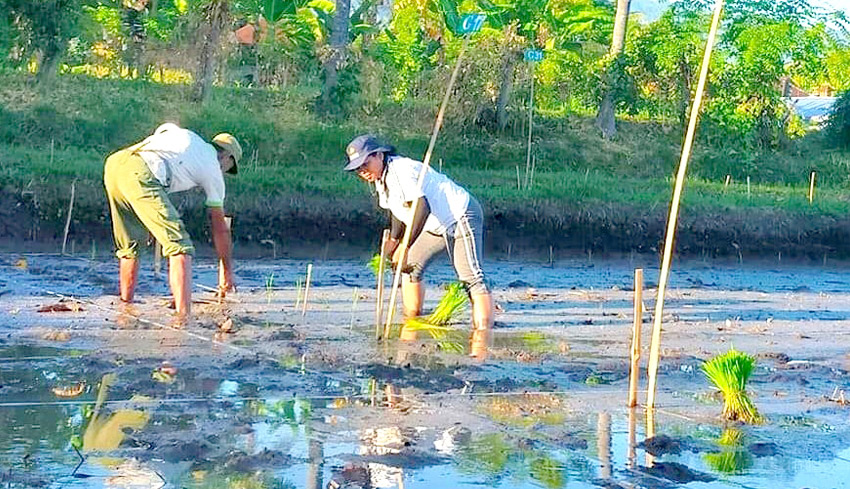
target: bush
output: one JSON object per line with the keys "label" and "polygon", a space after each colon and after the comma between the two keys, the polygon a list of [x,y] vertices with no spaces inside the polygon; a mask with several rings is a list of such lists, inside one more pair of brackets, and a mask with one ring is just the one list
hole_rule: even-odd
{"label": "bush", "polygon": [[827,124],[827,128],[830,139],[838,146],[846,148],[850,148],[850,89],[840,95],[834,106]]}

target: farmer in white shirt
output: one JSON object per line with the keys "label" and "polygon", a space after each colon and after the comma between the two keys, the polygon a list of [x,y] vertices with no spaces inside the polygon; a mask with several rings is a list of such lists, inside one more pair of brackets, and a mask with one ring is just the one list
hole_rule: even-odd
{"label": "farmer in white shirt", "polygon": [[[472,303],[473,331],[489,331],[493,323],[493,304],[491,295],[486,285],[480,263],[483,232],[483,212],[477,200],[464,189],[444,175],[429,167],[420,190],[417,180],[423,163],[398,155],[394,147],[381,142],[373,135],[363,135],[354,139],[346,149],[348,160],[344,170],[355,171],[362,179],[374,184],[378,194],[380,207],[390,210],[392,221],[388,252],[393,254],[393,264],[397,263],[402,250],[398,245],[405,226],[412,226],[407,262],[403,272],[402,294],[405,317],[420,316],[424,297],[422,275],[430,260],[442,249],[448,249],[459,280],[464,283]],[[415,201],[419,201],[416,215],[411,216]]]}
{"label": "farmer in white shirt", "polygon": [[145,227],[162,246],[163,256],[169,257],[169,281],[178,317],[189,317],[191,304],[191,265],[194,247],[178,213],[167,194],[201,187],[206,195],[206,203],[211,221],[213,242],[219,258],[219,290],[222,295],[233,288],[230,229],[226,222],[223,206],[225,195],[224,172],[235,174],[243,149],[232,135],[224,133],[216,135],[210,144],[193,132],[171,123],[158,126],[154,134],[139,143],[110,155],[105,161],[104,182],[112,219],[113,234],[119,260],[120,297],[122,301],[132,302],[138,274],[137,254],[139,245],[146,237]]}

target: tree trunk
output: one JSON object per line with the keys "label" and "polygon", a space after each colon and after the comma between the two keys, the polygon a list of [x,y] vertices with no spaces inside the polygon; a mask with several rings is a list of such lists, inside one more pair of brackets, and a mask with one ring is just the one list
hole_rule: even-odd
{"label": "tree trunk", "polygon": [[616,61],[622,54],[625,41],[628,17],[630,8],[630,0],[618,0],[611,46],[609,53],[611,58],[611,64],[605,76],[606,82],[605,92],[602,99],[596,121],[596,125],[600,130],[604,138],[609,139],[616,134],[616,127],[614,109],[615,105],[613,83],[618,77],[614,71],[620,69],[620,64]]}
{"label": "tree trunk", "polygon": [[518,62],[518,57],[517,52],[513,50],[509,50],[504,57],[503,62],[499,92],[499,96],[497,100],[496,114],[497,124],[500,131],[503,131],[506,127],[508,122],[507,111],[507,107],[509,103],[514,79],[514,74],[516,66]]}
{"label": "tree trunk", "polygon": [[334,18],[330,41],[331,54],[324,66],[324,79],[320,102],[321,111],[327,113],[340,108],[335,106],[333,96],[338,84],[338,73],[345,61],[349,34],[348,30],[350,13],[351,0],[336,0],[336,10]]}
{"label": "tree trunk", "polygon": [[195,101],[205,102],[209,96],[213,81],[215,69],[214,59],[216,55],[222,30],[226,23],[229,7],[227,0],[210,0],[206,8],[207,32],[201,50],[199,67],[193,95]]}
{"label": "tree trunk", "polygon": [[42,51],[41,61],[36,76],[37,83],[41,85],[48,85],[55,80],[62,55],[65,49],[65,43],[60,41],[59,39],[55,39],[47,44]]}

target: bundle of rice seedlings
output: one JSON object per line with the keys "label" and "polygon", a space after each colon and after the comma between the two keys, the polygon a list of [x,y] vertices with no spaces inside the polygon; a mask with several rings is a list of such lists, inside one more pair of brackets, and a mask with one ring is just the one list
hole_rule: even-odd
{"label": "bundle of rice seedlings", "polygon": [[740,429],[734,428],[726,428],[716,442],[723,447],[740,447],[743,445],[744,433]]}
{"label": "bundle of rice seedlings", "polygon": [[462,313],[464,308],[469,301],[465,288],[461,282],[453,282],[446,287],[447,291],[427,319],[428,323],[440,326],[444,326],[457,321]]}
{"label": "bundle of rice seedlings", "polygon": [[747,423],[758,423],[762,421],[754,404],[746,392],[746,384],[755,366],[755,358],[744,353],[732,349],[726,353],[715,357],[702,365],[702,369],[707,377],[717,389],[721,391],[724,399],[723,416],[726,420],[739,421]]}
{"label": "bundle of rice seedlings", "polygon": [[704,459],[708,465],[717,472],[724,474],[742,474],[752,467],[753,463],[751,455],[744,450],[735,450],[733,451],[727,451],[708,453],[704,454]]}
{"label": "bundle of rice seedlings", "polygon": [[[375,254],[366,265],[371,270],[373,274],[377,277],[379,273],[381,260],[381,254]],[[383,269],[385,272],[392,269],[391,266],[391,261],[387,258],[385,258],[384,263],[384,267]]]}
{"label": "bundle of rice seedlings", "polygon": [[446,292],[430,315],[426,317],[411,318],[406,320],[404,327],[414,331],[426,331],[434,339],[438,341],[441,349],[457,353],[463,353],[464,348],[461,342],[462,337],[450,324],[457,321],[468,301],[468,297],[462,283],[454,282],[447,286]]}

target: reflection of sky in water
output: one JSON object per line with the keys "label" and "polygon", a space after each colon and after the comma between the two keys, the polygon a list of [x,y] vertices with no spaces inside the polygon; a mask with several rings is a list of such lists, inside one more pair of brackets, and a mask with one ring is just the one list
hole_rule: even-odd
{"label": "reflection of sky in water", "polygon": [[[80,461],[68,444],[68,435],[81,425],[81,408],[77,406],[36,406],[23,408],[0,408],[0,468],[41,478],[50,487],[104,488],[109,487],[158,487],[151,479],[154,470],[164,474],[172,484],[179,484],[186,475],[185,466],[156,462],[135,462],[122,450],[90,456],[78,471],[87,478],[72,477],[72,469]],[[463,450],[453,453],[450,462],[434,466],[400,469],[378,457],[369,458],[375,487],[396,487],[399,472],[403,473],[406,487],[456,487],[466,485],[519,489],[547,487],[600,487],[590,482],[601,474],[597,449],[597,414],[570,418],[568,431],[575,437],[587,441],[587,449],[569,450],[559,447],[534,431],[510,430],[514,437],[507,439],[510,461],[502,466],[464,456]],[[744,444],[755,442],[775,442],[779,448],[779,455],[763,457],[749,456],[739,474],[729,475],[718,473],[702,451],[659,457],[658,462],[676,462],[717,479],[712,482],[691,482],[687,488],[710,488],[741,487],[775,489],[800,487],[829,488],[850,487],[850,447],[840,445],[850,443],[846,427],[840,425],[831,431],[805,425],[791,425],[786,430],[778,419],[768,426],[744,429]],[[269,472],[297,487],[304,487],[309,473],[317,469],[316,461],[309,458],[316,448],[314,440],[321,441],[323,488],[336,471],[364,452],[364,432],[353,431],[350,426],[359,410],[327,408],[334,403],[324,400],[313,406],[307,400],[285,397],[265,399],[254,417],[251,432],[228,438],[230,445],[221,447],[226,450],[237,449],[253,454],[272,449],[289,455],[293,462],[284,466],[269,468]],[[622,485],[635,481],[626,468],[628,445],[627,420],[621,410],[611,416],[611,458],[613,479]],[[658,431],[676,438],[692,437],[710,449],[721,431],[717,426],[696,425],[659,419]],[[215,389],[215,395],[228,399],[229,403],[213,403],[207,412],[218,419],[224,419],[256,402],[240,400],[240,383],[224,379]],[[418,451],[433,454],[433,442],[441,433],[428,429],[413,443]],[[560,477],[548,478],[549,483],[532,473],[534,460],[545,459]],[[8,382],[16,378],[40,384],[44,376],[41,370],[27,374],[6,369],[0,371]],[[791,458],[817,450],[819,460],[814,461]],[[643,418],[638,415],[636,439],[641,442],[644,433]],[[515,442],[523,438],[539,439],[520,450]],[[112,405],[104,414],[104,419],[110,419],[122,408]],[[473,441],[494,434],[472,430]],[[645,454],[640,448],[636,453],[638,464],[645,465]],[[338,424],[320,422],[332,415],[343,421]],[[36,461],[25,467],[22,462],[26,454]],[[373,443],[380,447],[379,439],[387,439],[373,434]],[[144,409],[155,417],[156,408]]]}

